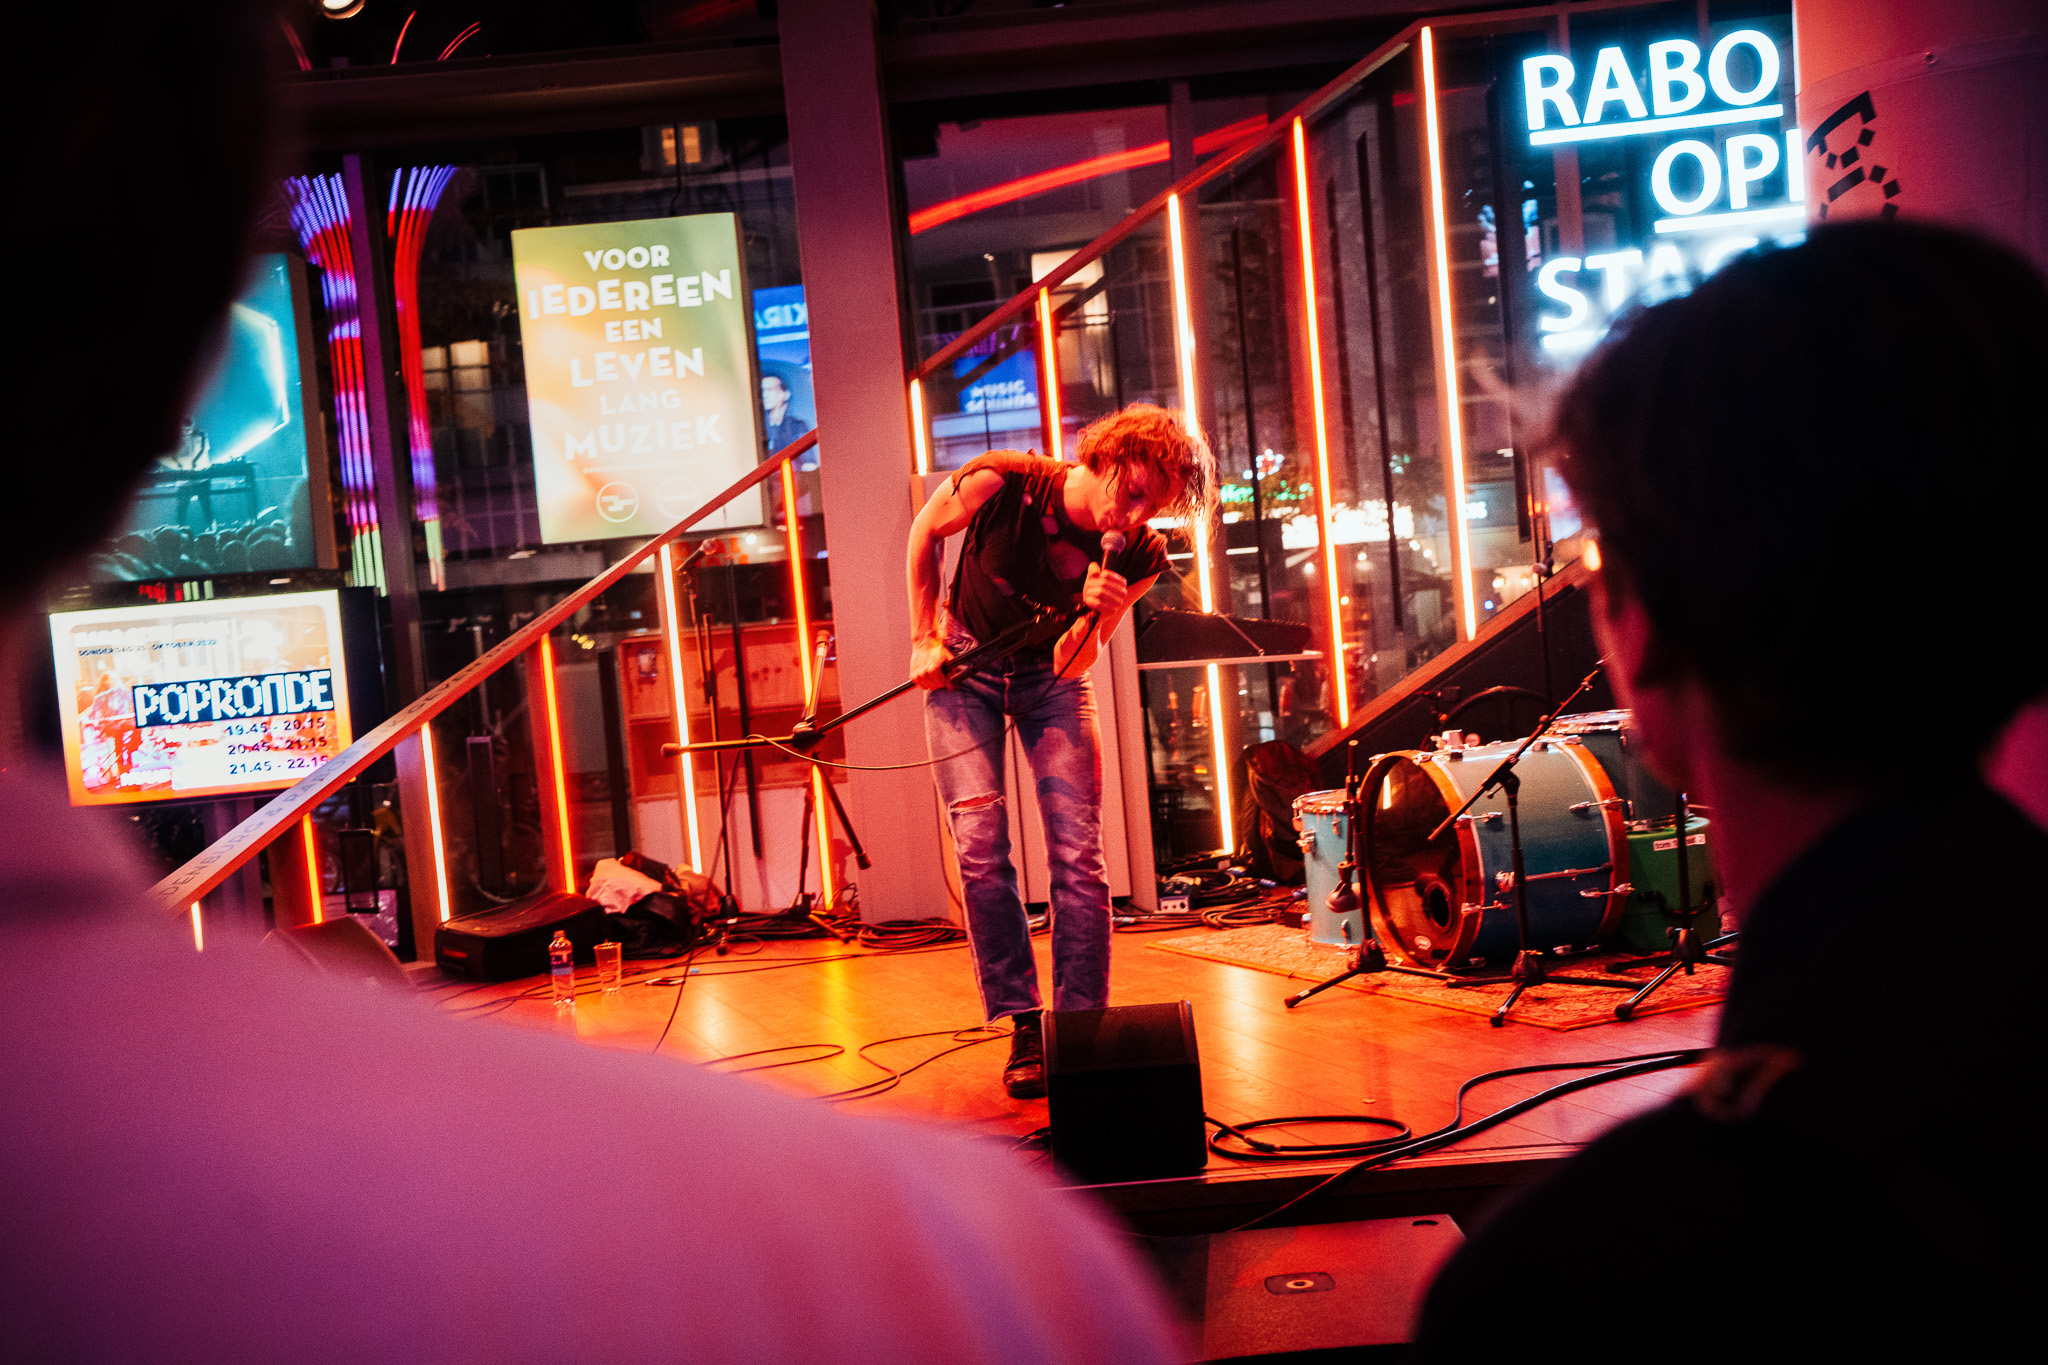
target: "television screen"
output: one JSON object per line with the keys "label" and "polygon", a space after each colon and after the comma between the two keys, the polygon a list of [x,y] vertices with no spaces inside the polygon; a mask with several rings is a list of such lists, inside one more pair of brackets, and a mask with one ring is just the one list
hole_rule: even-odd
{"label": "television screen", "polygon": [[283,789],[347,747],[354,739],[340,591],[326,591],[52,613],[50,618],[65,763],[73,805],[93,805],[190,798]]}
{"label": "television screen", "polygon": [[299,310],[295,297],[295,268],[283,253],[256,256],[249,285],[233,306],[220,362],[183,425],[177,449],[160,457],[142,479],[125,521],[93,561],[93,577],[100,581],[142,581],[309,568],[317,564],[313,489],[309,486],[308,432],[303,405]]}

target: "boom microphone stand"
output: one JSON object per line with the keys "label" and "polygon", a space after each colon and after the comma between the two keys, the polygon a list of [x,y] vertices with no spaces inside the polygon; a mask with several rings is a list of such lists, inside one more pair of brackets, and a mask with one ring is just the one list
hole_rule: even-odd
{"label": "boom microphone stand", "polygon": [[[795,907],[803,907],[809,917],[833,937],[845,943],[849,937],[827,918],[830,904],[814,905],[809,902],[805,891],[811,845],[809,834],[815,808],[816,786],[822,785],[829,797],[841,829],[851,845],[859,867],[864,870],[872,866],[832,783],[828,780],[820,784],[806,783],[803,807],[798,825],[799,871]],[[831,637],[829,632],[822,630],[817,633],[815,654],[805,712],[798,728],[814,724]]]}
{"label": "boom microphone stand", "polygon": [[[907,680],[821,724],[815,719],[820,669],[813,671],[813,689],[806,713],[785,736],[750,735],[734,740],[718,739],[687,744],[664,743],[661,750],[665,756],[702,752],[746,751],[773,746],[806,757],[830,734],[877,707],[916,687],[915,679]],[[1021,647],[1055,639],[1087,612],[1062,613],[1039,607],[1032,616],[950,660],[943,670],[949,683]],[[831,783],[824,784],[832,807],[862,869],[872,866]],[[811,816],[813,795],[807,791],[804,820],[806,827]],[[799,895],[807,872],[808,838],[804,845],[805,865],[800,872]]]}
{"label": "boom microphone stand", "polygon": [[1434,843],[1483,797],[1498,789],[1505,795],[1508,809],[1512,875],[1518,951],[1508,975],[1456,978],[1446,983],[1453,988],[1512,982],[1513,989],[1489,1021],[1495,1028],[1504,1025],[1511,1010],[1529,987],[1550,982],[1570,985],[1637,990],[1641,983],[1630,979],[1557,973],[1550,969],[1550,954],[1530,948],[1523,844],[1519,830],[1518,805],[1519,779],[1514,770],[1518,762],[1551,725],[1596,679],[1604,666],[1604,662],[1594,668],[1562,703],[1543,719],[1514,752],[1508,755],[1458,809],[1448,814],[1423,842]]}

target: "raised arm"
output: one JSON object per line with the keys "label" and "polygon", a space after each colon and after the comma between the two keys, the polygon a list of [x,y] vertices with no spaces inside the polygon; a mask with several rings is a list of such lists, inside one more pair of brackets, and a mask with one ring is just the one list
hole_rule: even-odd
{"label": "raised arm", "polygon": [[938,624],[938,604],[944,539],[965,529],[976,511],[1002,487],[1003,475],[994,469],[980,469],[962,479],[947,479],[914,518],[907,549],[907,580],[913,635],[910,675],[922,688],[932,689],[948,685],[943,670],[952,656],[944,643]]}

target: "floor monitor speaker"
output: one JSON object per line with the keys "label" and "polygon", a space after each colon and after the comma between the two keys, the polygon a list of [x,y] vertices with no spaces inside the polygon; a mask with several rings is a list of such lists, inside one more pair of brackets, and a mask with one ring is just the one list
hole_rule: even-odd
{"label": "floor monitor speaker", "polygon": [[1178,1002],[1047,1013],[1043,1024],[1052,1155],[1067,1174],[1089,1183],[1159,1178],[1200,1172],[1208,1160],[1199,1061],[1190,1003]]}

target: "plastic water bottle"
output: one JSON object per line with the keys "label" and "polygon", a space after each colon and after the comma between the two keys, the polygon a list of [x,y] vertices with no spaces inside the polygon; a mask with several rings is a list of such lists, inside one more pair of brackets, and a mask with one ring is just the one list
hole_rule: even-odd
{"label": "plastic water bottle", "polygon": [[549,953],[553,1000],[557,1008],[574,1007],[575,984],[573,958],[573,946],[562,931],[558,930],[549,945]]}

